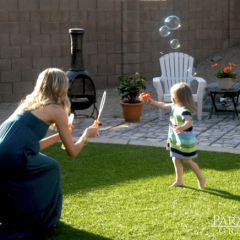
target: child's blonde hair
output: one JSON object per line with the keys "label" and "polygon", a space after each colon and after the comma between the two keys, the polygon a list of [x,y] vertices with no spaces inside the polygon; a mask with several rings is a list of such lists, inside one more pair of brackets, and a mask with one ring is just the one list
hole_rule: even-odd
{"label": "child's blonde hair", "polygon": [[191,114],[195,114],[196,112],[196,106],[193,99],[192,92],[190,86],[185,83],[181,82],[181,83],[176,84],[173,86],[172,86],[171,90],[170,90],[173,97],[176,101],[178,105],[179,104],[186,107],[190,110]]}
{"label": "child's blonde hair", "polygon": [[36,82],[35,87],[32,93],[26,96],[20,103],[20,107],[21,111],[31,110],[34,109],[44,107],[47,102],[52,102],[57,104],[64,109],[68,115],[70,111],[70,102],[67,95],[68,90],[69,86],[69,81],[66,75],[62,70],[55,68],[48,68],[39,74],[38,78]]}

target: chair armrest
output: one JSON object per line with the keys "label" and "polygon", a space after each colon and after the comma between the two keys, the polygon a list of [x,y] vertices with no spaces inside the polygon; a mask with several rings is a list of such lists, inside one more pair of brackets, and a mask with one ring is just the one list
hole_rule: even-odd
{"label": "chair armrest", "polygon": [[206,86],[206,82],[203,78],[199,77],[194,77],[194,81],[195,79],[199,84],[200,85],[205,88]]}
{"label": "chair armrest", "polygon": [[197,94],[203,95],[203,92],[207,84],[205,80],[202,78],[198,77],[194,77],[194,81],[195,79],[199,84],[197,92]]}

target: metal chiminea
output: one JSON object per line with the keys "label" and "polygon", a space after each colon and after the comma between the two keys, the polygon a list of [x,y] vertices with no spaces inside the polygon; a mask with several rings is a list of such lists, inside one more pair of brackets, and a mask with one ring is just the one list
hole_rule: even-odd
{"label": "metal chiminea", "polygon": [[83,110],[88,108],[93,105],[93,111],[89,116],[85,114],[81,114],[78,116],[90,117],[95,118],[97,117],[93,117],[95,110],[98,116],[98,110],[95,105],[96,101],[96,93],[93,81],[91,76],[88,71],[84,70],[82,51],[83,39],[84,29],[80,28],[69,29],[70,38],[71,42],[71,68],[65,73],[69,79],[69,87],[68,94],[71,104],[71,111],[77,116],[75,110]]}

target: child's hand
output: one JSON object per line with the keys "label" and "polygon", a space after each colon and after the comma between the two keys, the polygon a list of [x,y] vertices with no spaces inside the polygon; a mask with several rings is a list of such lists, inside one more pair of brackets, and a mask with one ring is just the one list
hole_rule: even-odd
{"label": "child's hand", "polygon": [[179,134],[183,131],[181,126],[175,126],[174,129],[177,134]]}
{"label": "child's hand", "polygon": [[153,102],[154,100],[150,98],[148,98],[147,101],[149,104],[153,104]]}
{"label": "child's hand", "polygon": [[151,98],[151,95],[149,93],[145,94],[144,92],[140,94],[139,97],[140,101],[144,102],[145,100]]}
{"label": "child's hand", "polygon": [[175,130],[177,134],[179,134],[183,131],[184,131],[189,128],[191,127],[192,121],[191,123],[191,118],[185,118],[185,123],[183,125],[179,126],[175,126],[174,129]]}

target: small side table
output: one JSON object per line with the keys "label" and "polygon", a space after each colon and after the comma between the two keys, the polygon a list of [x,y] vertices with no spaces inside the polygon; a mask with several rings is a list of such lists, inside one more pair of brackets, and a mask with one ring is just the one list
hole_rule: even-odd
{"label": "small side table", "polygon": [[[214,109],[216,113],[221,112],[232,112],[233,114],[233,120],[236,114],[236,116],[238,116],[238,112],[237,107],[240,91],[240,83],[234,83],[232,88],[228,90],[224,89],[219,89],[218,87],[214,87],[210,89],[209,90],[210,95],[212,100],[212,105],[209,118],[210,119],[213,113],[213,109]],[[221,109],[217,109],[216,103],[215,102],[215,98],[217,94],[224,94],[226,98],[227,97],[228,97],[232,99],[233,106],[234,108],[233,110]],[[235,98],[236,96],[236,100]]]}

